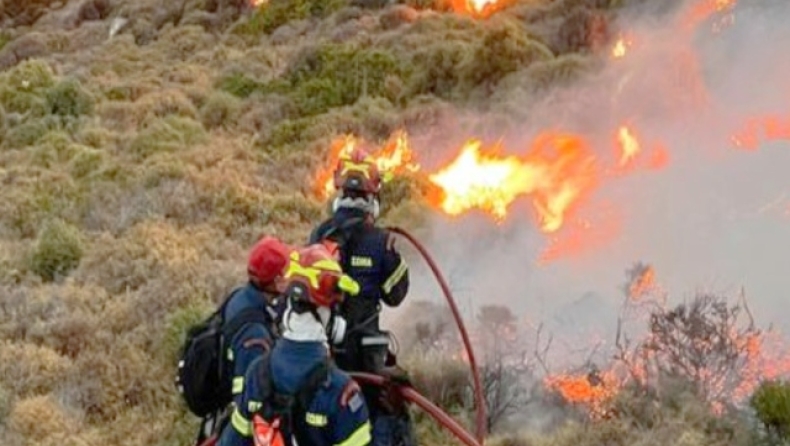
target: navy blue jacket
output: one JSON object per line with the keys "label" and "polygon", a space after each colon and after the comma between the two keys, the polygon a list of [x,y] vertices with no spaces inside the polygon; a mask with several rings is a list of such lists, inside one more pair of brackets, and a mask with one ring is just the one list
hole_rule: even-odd
{"label": "navy blue jacket", "polygon": [[265,316],[259,323],[248,323],[242,326],[231,339],[226,352],[227,357],[232,363],[232,393],[235,399],[242,393],[245,373],[251,362],[270,349],[274,343],[277,331],[276,326],[276,309],[267,305],[265,294],[250,283],[236,290],[232,293],[224,309],[223,317],[226,322],[244,310],[252,308],[260,310]]}
{"label": "navy blue jacket", "polygon": [[409,267],[394,245],[394,235],[388,230],[375,226],[370,219],[366,219],[363,211],[355,209],[339,209],[331,218],[321,223],[311,234],[309,243],[316,243],[328,238],[340,245],[340,262],[345,272],[359,283],[361,289],[359,295],[345,300],[341,306],[340,312],[352,328],[364,322],[366,327],[375,331],[379,330],[377,314],[380,308],[380,302],[392,307],[400,305],[409,290]]}
{"label": "navy blue jacket", "polygon": [[[358,386],[346,373],[332,366],[327,380],[318,388],[307,411],[294,414],[295,435],[301,446],[368,446],[371,441],[371,428],[367,406]],[[294,393],[316,365],[327,358],[328,352],[324,344],[317,342],[298,342],[281,338],[270,352],[271,376],[273,385],[279,392]],[[245,389],[231,416],[231,421],[221,433],[218,446],[252,446],[252,415],[261,405],[260,367],[267,362],[258,357],[251,365],[245,376]],[[283,430],[287,446],[292,444],[290,432]]]}

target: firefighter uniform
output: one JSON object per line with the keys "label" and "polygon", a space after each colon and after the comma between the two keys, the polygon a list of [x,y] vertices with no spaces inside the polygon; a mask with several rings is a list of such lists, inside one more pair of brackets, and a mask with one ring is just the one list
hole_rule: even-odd
{"label": "firefighter uniform", "polygon": [[252,310],[260,312],[261,319],[258,323],[252,322],[245,324],[235,333],[231,339],[226,352],[227,358],[233,365],[232,378],[232,393],[235,400],[243,390],[243,386],[245,373],[251,362],[270,349],[274,342],[277,331],[275,322],[277,317],[276,310],[267,304],[267,299],[262,295],[262,291],[258,290],[252,284],[248,284],[233,293],[225,308],[224,317],[226,321],[231,319],[242,312]]}
{"label": "firefighter uniform", "polygon": [[[294,444],[290,439],[296,439],[299,445],[308,446],[367,446],[371,440],[371,431],[366,404],[355,382],[346,374],[336,368],[330,368],[328,378],[319,386],[306,411],[293,413],[294,432],[283,429],[286,445]],[[271,382],[277,392],[293,394],[305,381],[312,368],[327,359],[328,351],[322,342],[297,342],[281,337],[268,356]],[[261,367],[268,362],[262,357],[254,360],[245,376],[245,388],[231,417],[230,425],[223,430],[217,446],[253,446],[252,415],[262,407],[261,395],[263,386],[261,382]]]}
{"label": "firefighter uniform", "polygon": [[[338,366],[343,370],[379,373],[387,365],[389,338],[379,327],[379,314],[382,302],[388,306],[395,307],[401,304],[407,294],[409,286],[409,272],[407,264],[393,245],[394,235],[387,230],[374,225],[369,215],[362,210],[350,208],[341,208],[336,210],[332,218],[320,224],[312,233],[309,242],[314,243],[329,240],[337,244],[343,271],[359,283],[361,291],[358,295],[344,300],[339,311],[349,324],[345,340],[334,352]],[[402,424],[404,414],[394,414],[379,405],[380,390],[372,386],[364,386],[363,390],[370,407],[371,417],[374,422],[374,434],[376,444],[389,444],[386,437],[392,437],[393,423]]]}

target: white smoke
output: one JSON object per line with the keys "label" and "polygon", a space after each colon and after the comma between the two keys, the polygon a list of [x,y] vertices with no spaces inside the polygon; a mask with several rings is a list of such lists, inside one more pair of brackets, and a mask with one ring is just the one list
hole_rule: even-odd
{"label": "white smoke", "polygon": [[[784,317],[790,310],[790,193],[790,142],[763,143],[755,153],[735,149],[730,137],[751,117],[774,115],[790,118],[790,29],[787,24],[790,8],[785,2],[741,1],[734,13],[735,22],[715,33],[709,23],[698,26],[693,40],[680,35],[668,17],[661,21],[640,16],[621,16],[621,27],[636,34],[638,42],[623,59],[613,60],[601,73],[550,95],[543,102],[522,101],[530,110],[528,122],[502,134],[511,147],[528,147],[529,140],[543,128],[577,131],[594,141],[600,157],[611,157],[609,140],[619,123],[627,119],[640,131],[642,142],[661,141],[670,153],[668,166],[662,170],[639,172],[605,182],[580,212],[595,221],[605,203],[613,205],[619,222],[614,237],[580,256],[561,258],[543,266],[536,262],[549,240],[531,220],[529,202],[512,207],[507,221],[500,226],[481,215],[435,218],[426,245],[452,284],[467,321],[471,321],[475,308],[485,304],[503,304],[532,321],[553,322],[553,330],[577,334],[597,330],[604,336],[613,335],[615,315],[624,297],[620,288],[625,281],[625,270],[639,260],[654,265],[658,282],[670,292],[670,302],[679,302],[701,288],[734,294],[744,286],[752,311],[761,327],[772,323],[790,333],[790,322]],[[673,66],[689,47],[699,59],[709,100],[703,108],[682,113],[683,101],[694,93],[687,85],[668,93],[665,86],[672,84]],[[443,300],[431,275],[412,254],[412,296]],[[450,133],[454,138],[479,136],[455,127]],[[400,325],[392,311],[390,325]],[[446,151],[458,150],[458,145],[447,146]]]}

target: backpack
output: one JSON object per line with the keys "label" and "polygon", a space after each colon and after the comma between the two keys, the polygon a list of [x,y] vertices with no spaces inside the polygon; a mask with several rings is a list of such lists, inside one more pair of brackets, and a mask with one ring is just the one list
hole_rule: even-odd
{"label": "backpack", "polygon": [[254,446],[286,446],[282,430],[286,428],[293,438],[298,435],[299,420],[294,419],[294,414],[306,413],[317,391],[327,380],[331,364],[327,359],[320,363],[306,376],[305,380],[295,394],[280,393],[275,391],[270,371],[269,354],[262,359],[260,370],[261,393],[260,397],[263,404],[252,416]]}
{"label": "backpack", "polygon": [[175,380],[176,387],[192,413],[199,417],[205,417],[210,414],[218,412],[225,408],[232,400],[230,365],[226,355],[227,343],[244,324],[257,321],[268,320],[268,315],[262,310],[255,308],[246,309],[226,322],[223,317],[224,310],[231,298],[241,288],[236,288],[225,300],[218,309],[201,322],[190,327],[187,332],[185,341],[181,349]]}

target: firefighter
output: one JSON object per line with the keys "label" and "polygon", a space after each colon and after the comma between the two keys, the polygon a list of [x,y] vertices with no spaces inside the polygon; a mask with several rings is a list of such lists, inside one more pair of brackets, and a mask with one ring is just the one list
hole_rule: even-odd
{"label": "firefighter", "polygon": [[[283,288],[284,281],[283,274],[288,263],[290,247],[275,237],[265,236],[254,245],[248,257],[246,284],[235,289],[225,299],[221,307],[217,310],[217,315],[221,318],[223,335],[227,337],[216,354],[222,357],[222,379],[230,379],[229,386],[230,393],[228,402],[234,402],[240,397],[243,390],[245,372],[252,361],[270,349],[278,335],[278,301]],[[200,444],[213,433],[219,431],[226,422],[232,406],[217,400],[217,408],[203,417],[196,444]],[[193,375],[197,372],[204,373],[208,371],[203,366],[197,365],[197,369],[185,370],[190,379],[195,379],[203,385],[199,377]],[[194,358],[186,362],[190,364],[200,364],[200,358]],[[200,354],[204,350],[198,349],[189,351],[194,354]],[[201,342],[211,342],[210,338],[200,337]],[[207,395],[215,395],[209,391]]]}
{"label": "firefighter", "polygon": [[[311,234],[309,243],[325,243],[334,250],[345,272],[361,285],[361,293],[353,299],[346,299],[340,306],[340,313],[350,325],[344,343],[333,351],[338,365],[345,371],[359,371],[404,378],[404,374],[394,363],[394,356],[389,351],[389,335],[380,328],[379,319],[382,303],[390,307],[398,307],[404,300],[409,288],[409,268],[394,244],[394,234],[375,225],[380,209],[379,196],[381,184],[381,176],[374,159],[362,149],[357,148],[352,151],[341,155],[334,173],[334,184],[339,193],[332,203],[332,217],[320,224]],[[370,407],[375,445],[414,444],[412,429],[408,414],[400,404],[388,404],[392,400],[375,386],[362,386]]]}
{"label": "firefighter", "polygon": [[286,308],[282,322],[283,334],[270,353],[255,359],[245,375],[245,389],[231,417],[231,422],[221,433],[218,446],[292,446],[296,444],[307,446],[368,446],[371,440],[371,429],[366,402],[356,382],[332,363],[327,346],[328,341],[342,335],[345,326],[331,309],[344,293],[356,294],[359,286],[349,277],[343,274],[340,266],[324,246],[319,244],[293,251],[285,276],[287,281],[285,294]]}
{"label": "firefighter", "polygon": [[280,240],[271,236],[265,236],[258,241],[252,249],[248,258],[248,282],[246,286],[235,291],[231,296],[224,310],[224,320],[230,320],[244,311],[256,310],[264,317],[257,323],[250,323],[243,325],[232,338],[227,354],[233,365],[233,373],[232,394],[236,397],[242,393],[244,375],[250,363],[256,358],[271,348],[278,335],[279,309],[284,283],[283,274],[288,263],[291,248]]}

